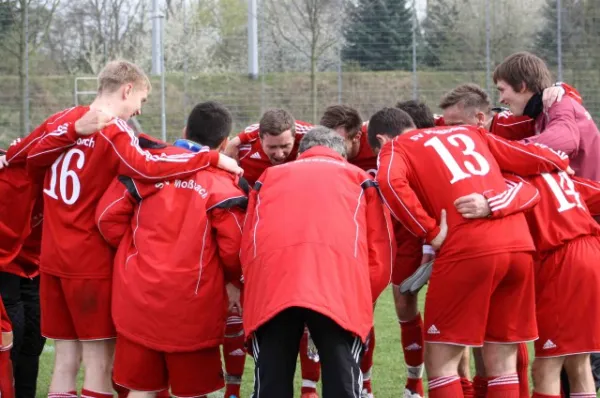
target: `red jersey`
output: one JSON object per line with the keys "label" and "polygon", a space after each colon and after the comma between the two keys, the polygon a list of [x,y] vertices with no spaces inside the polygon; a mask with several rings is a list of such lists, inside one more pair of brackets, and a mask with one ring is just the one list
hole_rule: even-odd
{"label": "red jersey", "polygon": [[[262,148],[259,136],[259,123],[248,126],[243,132],[238,135],[241,143],[239,150],[239,164],[244,171],[244,177],[252,187],[265,170],[273,165]],[[299,144],[305,133],[312,129],[313,125],[296,119],[295,124],[295,139],[294,146],[286,162],[296,160],[298,153]]]}
{"label": "red jersey", "polygon": [[379,157],[379,167],[377,178],[383,196],[392,213],[409,231],[429,242],[438,235],[441,210],[447,210],[448,234],[439,255],[459,259],[509,251],[533,251],[533,245],[524,216],[520,213],[497,219],[472,220],[463,218],[454,208],[454,202],[457,198],[476,192],[489,195],[506,191],[506,184],[501,169],[525,175],[537,174],[541,172],[567,169],[568,157],[541,146],[528,145],[507,141],[488,133],[485,129],[468,126],[456,126],[416,130],[398,136],[382,147]]}
{"label": "red jersey", "polygon": [[352,164],[360,168],[368,173],[374,177],[377,172],[377,157],[372,150],[368,142],[368,120],[362,124],[361,130],[360,145],[358,154],[353,158],[347,160]]}
{"label": "red jersey", "polygon": [[118,172],[147,180],[170,178],[184,176],[218,162],[218,153],[213,151],[167,156],[156,156],[140,148],[137,139],[125,121],[116,119],[104,129],[86,137],[77,136],[73,123],[87,111],[88,107],[76,107],[61,118],[61,125],[53,132],[44,129],[34,146],[27,147],[27,168],[38,174],[38,169],[47,170],[44,185],[44,218],[40,270],[53,275],[64,277],[95,278],[111,277],[113,254],[112,250],[104,240],[96,227],[94,216],[97,203]]}
{"label": "red jersey", "polygon": [[546,253],[557,249],[570,241],[582,236],[592,235],[600,236],[600,227],[592,217],[585,202],[589,202],[597,207],[597,203],[600,198],[600,184],[581,178],[571,178],[564,172],[554,172],[525,178],[510,174],[505,177],[513,181],[530,184],[539,190],[541,197],[539,204],[531,211],[526,213],[526,218],[538,253],[542,256]]}

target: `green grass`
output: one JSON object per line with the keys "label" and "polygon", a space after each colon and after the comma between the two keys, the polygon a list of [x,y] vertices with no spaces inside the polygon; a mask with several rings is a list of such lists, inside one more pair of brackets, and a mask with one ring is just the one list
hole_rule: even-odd
{"label": "green grass", "polygon": [[[382,295],[378,301],[375,313],[375,322],[377,343],[374,358],[374,364],[372,377],[375,397],[382,398],[402,397],[406,375],[402,349],[400,342],[400,331],[393,303],[392,291],[389,287]],[[53,347],[50,341],[42,355],[39,375],[37,397],[46,397],[47,392],[50,381],[53,359]],[[253,360],[247,356],[246,368],[242,388],[242,398],[248,398],[251,394],[253,383]],[[300,397],[300,367],[298,363],[296,375],[296,396]],[[419,305],[422,311],[425,294],[424,290],[420,295]],[[530,344],[530,358],[533,358],[532,346]],[[214,396],[219,398],[223,394]],[[474,364],[470,361],[472,369]]]}

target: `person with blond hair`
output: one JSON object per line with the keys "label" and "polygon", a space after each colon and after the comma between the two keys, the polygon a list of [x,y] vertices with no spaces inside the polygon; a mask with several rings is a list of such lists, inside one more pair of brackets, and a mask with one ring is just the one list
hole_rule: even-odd
{"label": "person with blond hair", "polygon": [[94,398],[107,398],[113,396],[111,378],[115,333],[111,315],[111,297],[113,252],[95,226],[95,211],[98,201],[117,173],[152,181],[173,177],[183,177],[212,165],[218,165],[235,172],[240,171],[235,161],[208,149],[195,153],[170,156],[157,156],[140,148],[137,138],[125,121],[139,113],[151,90],[150,81],[142,69],[131,62],[120,60],[109,62],[98,75],[98,94],[90,106],[78,106],[64,110],[50,117],[25,138],[11,146],[1,164],[9,168],[25,163],[30,176],[36,183],[43,184],[44,216],[40,272],[41,329],[44,336],[55,340],[55,358],[53,374],[48,396],[58,398],[76,397],[76,378],[82,362],[85,369],[82,396]]}

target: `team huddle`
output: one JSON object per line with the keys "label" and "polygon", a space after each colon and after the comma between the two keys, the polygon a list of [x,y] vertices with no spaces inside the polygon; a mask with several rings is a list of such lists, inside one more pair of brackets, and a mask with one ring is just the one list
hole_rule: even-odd
{"label": "team huddle", "polygon": [[[404,398],[425,397],[423,374],[427,373],[429,397],[593,397],[597,394],[589,356],[600,351],[600,271],[593,262],[600,256],[600,194],[600,133],[574,87],[553,82],[544,61],[529,53],[513,53],[493,71],[503,109],[493,107],[487,94],[475,84],[462,84],[444,95],[439,105],[444,115],[434,116],[427,104],[410,100],[380,110],[364,122],[356,109],[345,105],[329,105],[316,126],[296,119],[286,109],[272,109],[230,141],[232,118],[226,107],[210,100],[193,107],[181,137],[171,145],[133,130],[126,121],[139,114],[152,88],[142,69],[126,61],[110,61],[98,76],[98,95],[90,106],[77,106],[51,116],[25,138],[15,141],[0,157],[0,288],[6,311],[0,299],[0,397],[34,397],[38,363],[44,338],[54,339],[55,360],[48,398],[77,398],[77,375],[82,365],[85,371],[81,398],[127,397],[202,397],[225,388],[225,398],[239,398],[247,354],[254,358],[254,397],[291,398],[298,354],[300,358],[303,398],[318,398],[317,384],[321,378],[323,398],[373,397],[371,378],[376,341],[373,314],[379,295],[392,283],[407,373]],[[31,304],[42,316],[25,321],[8,291],[32,289],[31,281],[39,281],[39,296]],[[531,394],[527,342],[535,342]],[[428,282],[423,316],[417,306],[419,290]],[[35,352],[27,352],[32,335],[38,335]],[[469,374],[471,349],[477,374]]]}

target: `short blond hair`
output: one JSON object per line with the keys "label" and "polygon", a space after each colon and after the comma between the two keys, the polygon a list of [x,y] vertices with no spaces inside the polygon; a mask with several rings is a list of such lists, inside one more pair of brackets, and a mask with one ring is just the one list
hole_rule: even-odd
{"label": "short blond hair", "polygon": [[119,89],[122,85],[132,83],[134,86],[147,88],[150,92],[151,86],[148,76],[139,66],[131,62],[123,60],[116,60],[108,63],[100,72],[98,76],[98,94],[111,93]]}
{"label": "short blond hair", "polygon": [[515,92],[519,92],[524,86],[531,92],[536,93],[542,93],[544,89],[549,88],[552,84],[552,79],[550,71],[544,61],[540,58],[528,52],[518,52],[507,57],[501,64],[496,67],[493,76],[494,83],[496,84],[501,80],[510,85]]}
{"label": "short blond hair", "polygon": [[475,84],[469,83],[460,85],[444,95],[440,102],[439,107],[443,110],[453,106],[458,105],[464,109],[476,109],[487,113],[491,112],[491,103],[488,95],[481,87]]}

